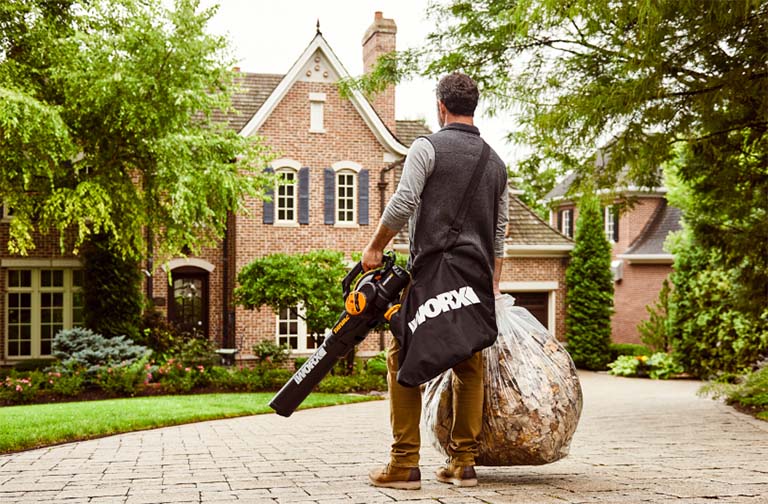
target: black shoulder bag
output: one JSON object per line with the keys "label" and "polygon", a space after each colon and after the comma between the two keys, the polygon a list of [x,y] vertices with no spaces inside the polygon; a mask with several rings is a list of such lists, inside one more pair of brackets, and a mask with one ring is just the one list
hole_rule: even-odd
{"label": "black shoulder bag", "polygon": [[477,259],[451,250],[459,236],[471,202],[482,178],[490,151],[489,146],[484,142],[482,153],[465,192],[461,205],[448,233],[441,252],[432,255],[418,266],[418,273],[408,289],[400,309],[391,319],[391,329],[400,344],[397,382],[405,386],[418,386],[470,357],[476,352],[493,344],[497,336],[493,290],[492,269],[490,279],[486,270],[477,267]]}

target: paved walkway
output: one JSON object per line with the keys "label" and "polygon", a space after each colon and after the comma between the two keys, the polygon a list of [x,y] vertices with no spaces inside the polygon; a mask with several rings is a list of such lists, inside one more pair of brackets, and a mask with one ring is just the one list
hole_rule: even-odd
{"label": "paved walkway", "polygon": [[586,405],[568,458],[546,466],[528,467],[478,468],[480,487],[459,490],[436,482],[431,475],[442,460],[429,445],[422,449],[422,490],[412,491],[377,489],[367,485],[367,471],[385,461],[389,442],[387,402],[383,401],[296,412],[289,420],[272,414],[209,422],[133,433],[0,457],[0,503],[163,503],[167,502],[328,503],[377,503],[408,502],[412,504],[529,503],[689,503],[768,504],[768,424],[736,412],[718,402],[696,397],[697,381],[658,381],[618,378],[602,374],[581,373]]}

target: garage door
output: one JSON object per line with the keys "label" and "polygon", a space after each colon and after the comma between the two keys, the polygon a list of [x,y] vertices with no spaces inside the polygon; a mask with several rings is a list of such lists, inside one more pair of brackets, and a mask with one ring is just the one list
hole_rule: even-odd
{"label": "garage door", "polygon": [[515,298],[515,305],[526,308],[544,327],[548,327],[549,292],[506,292]]}

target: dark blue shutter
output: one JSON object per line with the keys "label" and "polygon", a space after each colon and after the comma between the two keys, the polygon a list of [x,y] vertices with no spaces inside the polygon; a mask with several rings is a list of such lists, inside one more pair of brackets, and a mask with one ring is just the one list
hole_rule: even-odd
{"label": "dark blue shutter", "polygon": [[[267,190],[265,194],[268,199],[265,199],[263,203],[263,224],[274,224],[274,188]],[[267,168],[263,171],[267,174],[273,174],[274,170],[271,168]]]}
{"label": "dark blue shutter", "polygon": [[305,167],[299,170],[298,177],[298,223],[305,225],[309,224],[309,168]]}
{"label": "dark blue shutter", "polygon": [[557,230],[561,232],[562,233],[564,228],[563,227],[563,210],[558,210],[557,215]]}
{"label": "dark blue shutter", "polygon": [[568,226],[568,237],[572,238],[574,235],[574,223],[573,219],[574,215],[574,210],[572,209],[568,212],[567,216]]}
{"label": "dark blue shutter", "polygon": [[331,225],[335,223],[335,171],[327,167],[324,171],[324,223]]}
{"label": "dark blue shutter", "polygon": [[369,225],[369,170],[363,168],[358,175],[358,187],[359,191],[358,198],[358,220],[360,225]]}
{"label": "dark blue shutter", "polygon": [[613,241],[618,243],[619,235],[619,211],[618,206],[614,205],[611,210],[612,210],[612,217],[614,225],[613,230]]}

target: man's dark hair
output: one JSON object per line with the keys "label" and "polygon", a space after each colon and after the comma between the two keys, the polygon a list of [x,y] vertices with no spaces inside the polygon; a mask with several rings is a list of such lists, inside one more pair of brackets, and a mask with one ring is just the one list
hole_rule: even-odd
{"label": "man's dark hair", "polygon": [[478,102],[479,92],[476,84],[469,76],[456,72],[443,77],[439,82],[437,88],[437,99],[442,102],[453,115],[469,116],[473,117]]}

